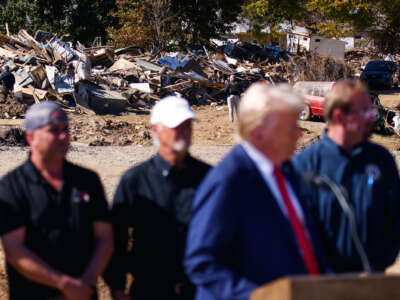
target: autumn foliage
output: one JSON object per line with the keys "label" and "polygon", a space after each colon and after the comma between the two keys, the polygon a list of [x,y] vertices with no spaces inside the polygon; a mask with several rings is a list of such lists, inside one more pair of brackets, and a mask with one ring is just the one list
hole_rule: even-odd
{"label": "autumn foliage", "polygon": [[156,46],[164,47],[172,36],[172,29],[174,25],[172,21],[174,14],[171,9],[170,0],[143,0],[139,1],[129,0],[116,0],[117,9],[111,13],[118,21],[117,26],[108,28],[108,32],[111,39],[110,43],[116,47],[120,47],[132,45],[148,48]]}

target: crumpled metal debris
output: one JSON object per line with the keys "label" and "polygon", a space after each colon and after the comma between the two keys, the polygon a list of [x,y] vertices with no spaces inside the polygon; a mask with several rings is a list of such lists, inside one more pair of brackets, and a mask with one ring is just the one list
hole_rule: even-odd
{"label": "crumpled metal debris", "polygon": [[14,92],[19,101],[29,103],[40,101],[56,101],[69,110],[90,114],[103,114],[127,112],[143,109],[148,110],[156,101],[172,93],[179,93],[193,104],[225,103],[228,95],[225,89],[230,75],[234,75],[243,91],[253,82],[263,80],[270,82],[294,82],[300,79],[302,72],[302,57],[306,60],[306,55],[295,57],[290,56],[279,48],[269,46],[263,47],[252,44],[242,44],[230,42],[206,41],[198,45],[190,45],[180,52],[163,52],[158,50],[148,53],[137,47],[126,47],[119,50],[109,46],[87,47],[78,42],[74,45],[59,38],[54,34],[38,30],[33,37],[23,29],[15,36],[0,35],[0,65],[8,65],[16,78]]}

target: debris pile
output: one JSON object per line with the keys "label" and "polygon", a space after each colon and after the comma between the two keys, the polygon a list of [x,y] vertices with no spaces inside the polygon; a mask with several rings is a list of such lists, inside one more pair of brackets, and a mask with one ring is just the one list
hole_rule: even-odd
{"label": "debris pile", "polygon": [[91,146],[107,146],[111,145],[114,146],[137,145],[151,145],[152,143],[150,129],[146,122],[138,122],[134,124],[121,120],[101,119],[95,120],[93,119],[89,121],[80,119],[72,119],[69,124],[71,140],[82,142]]}
{"label": "debris pile", "polygon": [[347,52],[347,63],[331,58],[320,57],[317,53],[307,53],[292,55],[275,47],[216,40],[203,41],[203,45],[190,45],[181,52],[161,52],[156,49],[148,53],[137,47],[129,47],[117,49],[107,46],[87,48],[78,42],[74,45],[63,41],[53,34],[39,30],[32,36],[25,30],[20,30],[17,35],[9,36],[0,34],[0,66],[7,66],[14,75],[16,80],[13,91],[14,97],[0,103],[0,118],[21,118],[27,106],[42,101],[57,101],[68,111],[89,114],[122,114],[126,112],[138,113],[149,108],[158,100],[170,94],[181,94],[193,104],[200,105],[226,101],[230,76],[234,74],[234,79],[243,92],[252,82],[263,80],[271,82],[286,82],[293,83],[300,80],[331,81],[354,76],[365,53]]}
{"label": "debris pile", "polygon": [[376,49],[372,47],[365,49],[356,49],[346,50],[345,53],[345,62],[347,66],[351,69],[354,74],[358,74],[361,72],[361,68],[365,66],[369,61],[376,60],[384,60],[385,56]]}
{"label": "debris pile", "polygon": [[0,119],[16,119],[23,118],[28,105],[20,102],[18,101],[13,97],[7,97],[4,102],[0,103]]}
{"label": "debris pile", "polygon": [[[252,82],[263,80],[274,82],[294,82],[315,73],[308,65],[310,60],[308,56],[291,56],[275,47],[267,46],[263,48],[256,45],[214,41],[205,41],[204,45],[190,46],[182,52],[162,53],[156,49],[151,53],[147,53],[136,47],[117,49],[107,46],[87,48],[78,42],[75,46],[63,41],[53,34],[39,30],[33,37],[24,30],[20,30],[18,34],[13,36],[0,35],[0,65],[9,67],[16,80],[14,87],[14,99],[0,105],[0,118],[19,118],[23,116],[22,110],[33,103],[46,100],[59,102],[66,110],[88,114],[120,114],[127,111],[135,112],[151,107],[154,102],[169,94],[177,93],[182,95],[193,104],[204,104],[223,101],[227,98],[226,89],[230,75],[235,74],[235,80],[239,82],[243,92]],[[338,63],[331,59],[329,67],[337,71],[330,77],[338,77],[340,72],[348,72],[341,66],[337,68]],[[17,111],[6,111],[7,107],[18,107]],[[332,80],[337,78],[326,78]]]}
{"label": "debris pile", "polygon": [[[78,42],[74,47],[51,34],[40,30],[33,37],[23,29],[15,36],[0,35],[0,63],[2,67],[7,66],[17,79],[13,90],[15,98],[23,105],[30,105],[45,100],[56,101],[69,110],[89,114],[118,114],[129,108],[133,110],[151,106],[154,101],[174,92],[182,94],[194,104],[202,104],[218,100],[224,90],[228,76],[238,72],[238,80],[250,82],[264,78],[261,70],[255,67],[254,63],[239,63],[237,59],[231,58],[226,55],[213,57],[205,50],[206,54],[188,50],[187,54],[177,53],[170,53],[163,56],[159,53],[143,53],[140,48],[132,47],[120,49],[105,46],[93,48],[86,48]],[[21,114],[2,110],[0,118],[21,117]],[[8,102],[10,107],[15,104]]]}
{"label": "debris pile", "polygon": [[12,128],[1,128],[0,133],[0,146],[26,146],[28,145],[25,139],[24,130],[18,127],[14,127]]}
{"label": "debris pile", "polygon": [[317,52],[307,53],[307,54],[303,56],[297,56],[293,57],[295,74],[294,81],[336,81],[341,79],[352,78],[354,74],[353,70],[343,61],[336,59],[332,57],[328,57],[320,56]]}

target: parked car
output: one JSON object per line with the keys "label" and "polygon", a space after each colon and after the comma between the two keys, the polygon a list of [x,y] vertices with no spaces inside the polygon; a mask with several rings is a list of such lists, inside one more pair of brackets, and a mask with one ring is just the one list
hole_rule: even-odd
{"label": "parked car", "polygon": [[370,88],[377,89],[392,89],[395,79],[397,70],[397,66],[395,62],[387,61],[370,61],[365,67],[360,77],[361,80],[367,84]]}
{"label": "parked car", "polygon": [[293,87],[295,91],[303,96],[305,100],[306,104],[299,116],[299,119],[304,121],[309,120],[314,116],[323,117],[324,113],[324,108],[325,96],[328,91],[332,88],[335,82],[330,82],[308,81],[298,81]]}
{"label": "parked car", "polygon": [[[324,108],[325,96],[327,92],[331,90],[335,82],[304,81],[299,81],[292,87],[295,91],[303,96],[305,101],[305,105],[304,108],[299,115],[299,119],[304,121],[309,120],[314,116],[318,117],[323,118],[324,114]],[[375,130],[379,131],[384,129],[385,125],[385,119],[387,115],[387,111],[381,104],[378,95],[370,92],[369,94],[373,104],[376,112],[375,120]]]}

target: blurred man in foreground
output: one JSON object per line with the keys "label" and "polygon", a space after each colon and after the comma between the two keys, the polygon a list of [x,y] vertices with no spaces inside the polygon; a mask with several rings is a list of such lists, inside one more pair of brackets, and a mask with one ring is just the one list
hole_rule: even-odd
{"label": "blurred man in foreground", "polygon": [[7,263],[10,300],[20,300],[33,299],[42,300],[55,299],[80,300],[97,299],[96,290],[97,279],[102,273],[112,254],[113,248],[112,226],[109,221],[107,204],[101,182],[95,173],[69,163],[65,158],[69,145],[68,121],[66,115],[57,104],[49,102],[32,105],[25,115],[26,139],[30,147],[30,155],[26,162],[5,176],[0,183],[0,232]]}
{"label": "blurred man in foreground", "polygon": [[[208,165],[192,157],[188,151],[191,143],[192,127],[192,120],[197,120],[186,99],[174,96],[170,96],[161,100],[153,108],[150,121],[154,142],[157,148],[157,155],[145,162],[128,170],[122,177],[116,192],[112,207],[112,215],[116,239],[116,252],[107,272],[106,279],[111,286],[114,299],[138,299],[188,300],[193,299],[195,288],[189,281],[183,271],[183,258],[188,224],[190,219],[190,212],[195,191],[209,169]],[[131,273],[135,277],[128,296],[124,293],[127,273]]]}
{"label": "blurred man in foreground", "polygon": [[286,275],[303,274],[317,275],[323,270],[322,259],[315,236],[313,226],[302,199],[297,195],[300,181],[290,164],[286,162],[294,152],[296,143],[301,134],[297,121],[303,102],[288,86],[271,87],[263,83],[255,83],[247,90],[241,100],[239,108],[239,131],[242,141],[231,150],[218,166],[209,173],[199,188],[193,206],[193,214],[188,236],[185,265],[188,276],[198,287],[196,299],[249,299],[250,294],[260,285]]}
{"label": "blurred man in foreground", "polygon": [[[343,186],[347,189],[350,204],[354,211],[359,237],[374,271],[382,271],[388,266],[393,263],[399,251],[400,245],[400,196],[399,192],[400,184],[397,167],[392,155],[384,148],[368,141],[375,118],[376,113],[367,92],[362,84],[358,82],[343,81],[337,83],[327,95],[325,105],[325,119],[327,123],[327,129],[324,133],[322,139],[307,148],[295,157],[293,162],[298,171],[304,173],[309,171],[330,177],[334,182]],[[322,243],[330,264],[336,272],[354,272],[365,271],[358,252],[353,242],[351,225],[345,213],[332,192],[320,189],[313,189],[309,199],[320,233]]]}

